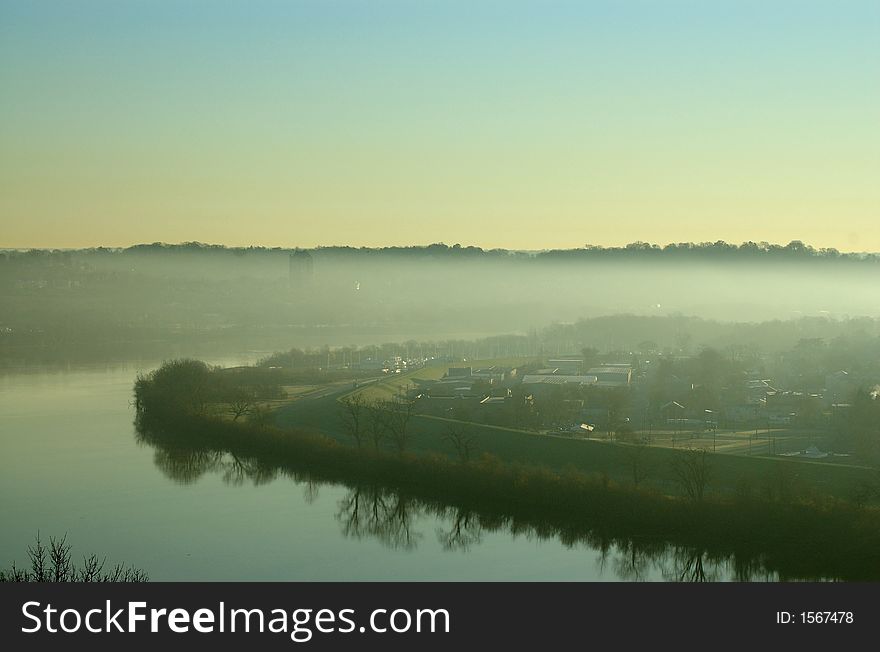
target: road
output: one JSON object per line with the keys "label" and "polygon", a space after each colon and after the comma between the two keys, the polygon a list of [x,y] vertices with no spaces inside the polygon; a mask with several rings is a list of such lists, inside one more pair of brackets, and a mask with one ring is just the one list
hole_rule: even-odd
{"label": "road", "polygon": [[[342,425],[337,399],[355,388],[353,381],[346,381],[320,387],[312,391],[302,395],[278,408],[275,417],[275,423],[280,426],[287,427],[296,427],[323,434],[336,439],[343,440],[348,439],[342,430]],[[358,381],[358,387],[379,381],[382,377]]]}

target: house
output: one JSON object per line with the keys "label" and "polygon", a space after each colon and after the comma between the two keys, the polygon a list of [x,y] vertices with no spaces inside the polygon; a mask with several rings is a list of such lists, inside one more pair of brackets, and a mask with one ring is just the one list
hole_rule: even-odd
{"label": "house", "polygon": [[558,359],[549,359],[546,366],[557,369],[557,373],[568,375],[580,375],[582,371],[583,361],[582,359],[570,358],[562,358]]}
{"label": "house", "polygon": [[522,385],[568,385],[572,384],[582,386],[595,385],[598,380],[596,376],[592,375],[572,375],[550,374],[525,374],[522,380]]}
{"label": "house", "polygon": [[618,364],[610,364],[589,369],[586,374],[597,377],[596,385],[600,387],[625,387],[630,385],[632,374],[632,369],[630,365]]}
{"label": "house", "polygon": [[477,369],[472,371],[471,376],[472,379],[487,381],[490,383],[498,383],[502,382],[510,371],[510,369],[496,366]]}
{"label": "house", "polygon": [[748,401],[753,402],[764,400],[768,394],[779,391],[771,384],[771,380],[767,379],[753,379],[745,381],[745,393]]}

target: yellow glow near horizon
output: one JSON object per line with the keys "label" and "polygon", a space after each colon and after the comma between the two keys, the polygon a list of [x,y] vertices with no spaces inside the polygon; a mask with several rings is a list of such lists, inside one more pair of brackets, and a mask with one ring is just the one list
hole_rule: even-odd
{"label": "yellow glow near horizon", "polygon": [[5,90],[0,116],[0,247],[74,247],[196,240],[229,245],[308,246],[340,244],[366,246],[454,243],[514,249],[565,248],[633,242],[740,241],[802,242],[847,251],[880,251],[880,90],[880,47],[868,26],[880,18],[877,3],[853,2],[849,13],[815,2],[794,17],[760,4],[719,2],[711,9],[673,3],[667,12],[633,3],[597,3],[548,14],[532,2],[513,3],[511,11],[483,7],[467,22],[457,1],[401,14],[399,6],[376,1],[377,18],[357,3],[347,4],[351,17],[301,2],[253,17],[242,3],[224,2],[228,14],[207,17],[193,9],[171,17],[168,8],[125,8],[92,15],[87,1],[80,12],[41,12],[26,3],[7,3],[0,43],[0,79]]}

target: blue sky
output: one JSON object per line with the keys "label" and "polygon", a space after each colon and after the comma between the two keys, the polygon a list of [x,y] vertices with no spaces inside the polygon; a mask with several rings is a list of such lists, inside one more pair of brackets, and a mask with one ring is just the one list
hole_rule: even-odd
{"label": "blue sky", "polygon": [[0,246],[72,246],[195,239],[233,244],[398,244],[445,241],[525,248],[648,241],[801,239],[819,246],[879,250],[880,176],[880,3],[844,1],[596,2],[229,2],[12,2],[0,1],[0,218],[4,225]]}

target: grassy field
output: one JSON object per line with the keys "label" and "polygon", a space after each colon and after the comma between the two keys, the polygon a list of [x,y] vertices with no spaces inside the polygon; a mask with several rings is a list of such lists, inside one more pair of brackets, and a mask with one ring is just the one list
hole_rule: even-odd
{"label": "grassy field", "polygon": [[[442,437],[453,428],[463,428],[475,437],[475,454],[488,453],[507,463],[544,466],[561,471],[568,469],[606,476],[611,480],[622,483],[632,483],[634,462],[645,476],[643,484],[671,494],[679,493],[671,461],[681,451],[665,447],[649,446],[640,447],[625,443],[578,439],[564,436],[542,435],[522,430],[456,421],[439,417],[418,416],[414,420],[410,450],[419,453],[455,454],[452,448]],[[880,470],[812,460],[764,456],[746,456],[717,453],[709,456],[710,471],[709,492],[721,494],[749,494],[781,499],[827,496],[850,500],[863,485],[880,481]]]}

